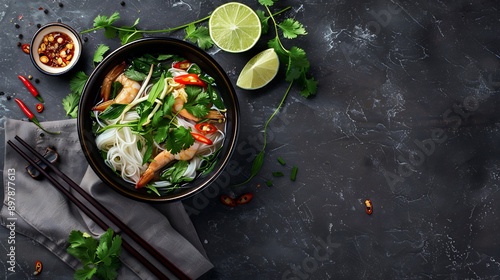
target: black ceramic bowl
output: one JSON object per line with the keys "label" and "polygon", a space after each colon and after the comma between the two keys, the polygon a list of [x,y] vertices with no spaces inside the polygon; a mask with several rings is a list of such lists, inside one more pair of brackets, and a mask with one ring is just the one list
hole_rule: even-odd
{"label": "black ceramic bowl", "polygon": [[[84,87],[79,105],[78,122],[78,133],[82,149],[89,164],[101,180],[115,190],[124,195],[141,201],[156,202],[165,202],[183,199],[201,191],[215,181],[227,164],[234,149],[238,133],[239,123],[239,107],[234,88],[225,72],[217,62],[205,52],[192,44],[177,39],[165,38],[144,38],[122,46],[107,56],[93,71]],[[226,134],[217,164],[210,173],[191,182],[187,186],[167,195],[161,196],[148,192],[146,188],[136,189],[134,185],[126,182],[106,165],[95,143],[95,136],[92,130],[93,119],[91,117],[91,108],[101,99],[99,94],[102,82],[106,74],[116,65],[125,60],[148,53],[153,54],[175,54],[198,64],[204,72],[213,77],[217,84],[216,88],[223,100],[227,109],[226,118]]]}

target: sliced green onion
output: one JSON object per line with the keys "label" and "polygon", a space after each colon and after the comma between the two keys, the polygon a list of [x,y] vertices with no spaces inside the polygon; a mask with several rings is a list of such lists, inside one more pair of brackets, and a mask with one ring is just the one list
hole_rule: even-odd
{"label": "sliced green onion", "polygon": [[266,183],[267,186],[269,187],[273,186],[273,184],[271,180],[267,180]]}
{"label": "sliced green onion", "polygon": [[284,158],[278,157],[277,159],[280,164],[284,166],[285,164],[286,166],[286,162],[282,159]]}
{"label": "sliced green onion", "polygon": [[296,179],[298,168],[297,166],[293,166],[290,178],[293,181],[297,180]]}
{"label": "sliced green onion", "polygon": [[282,177],[285,175],[281,172],[272,172],[272,175],[275,177]]}

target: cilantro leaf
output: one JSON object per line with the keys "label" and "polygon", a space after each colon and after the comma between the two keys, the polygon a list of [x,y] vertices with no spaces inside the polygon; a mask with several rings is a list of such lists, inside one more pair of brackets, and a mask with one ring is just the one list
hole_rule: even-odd
{"label": "cilantro leaf", "polygon": [[292,47],[289,52],[289,63],[287,68],[286,77],[286,81],[292,81],[298,79],[303,72],[307,72],[310,64],[303,49],[296,47]]}
{"label": "cilantro leaf", "polygon": [[283,33],[283,37],[289,39],[293,39],[297,37],[299,35],[306,35],[307,33],[303,25],[299,22],[293,19],[289,18],[287,18],[281,23],[277,25],[281,30]]}
{"label": "cilantro leaf", "polygon": [[264,6],[268,6],[269,7],[273,5],[276,0],[258,0],[259,3]]}
{"label": "cilantro leaf", "polygon": [[74,275],[74,279],[77,280],[91,280],[95,273],[96,273],[97,269],[96,267],[90,267],[86,266],[84,267],[76,270]]}
{"label": "cilantro leaf", "polygon": [[194,139],[188,129],[182,126],[178,127],[169,131],[168,136],[166,140],[166,147],[172,154],[176,154],[183,150],[187,149],[194,143]]}
{"label": "cilantro leaf", "polygon": [[201,26],[197,28],[196,27],[193,23],[190,23],[185,29],[186,35],[184,39],[196,44],[201,48],[206,50],[212,47],[214,43],[213,42],[210,36],[209,31],[207,27]]}
{"label": "cilantro leaf", "polygon": [[304,76],[301,83],[302,84],[302,88],[300,92],[301,96],[308,98],[315,94],[317,90],[317,84],[318,82],[313,78],[306,78],[305,75]]}
{"label": "cilantro leaf", "polygon": [[84,86],[89,77],[89,76],[82,71],[79,71],[71,78],[69,83],[70,87],[70,91],[73,93],[76,93],[81,94]]}
{"label": "cilantro leaf", "polygon": [[261,10],[257,10],[255,11],[259,18],[261,23],[261,26],[262,34],[267,34],[267,33],[269,29],[269,18],[271,17],[266,16],[265,12]]}
{"label": "cilantro leaf", "polygon": [[114,233],[112,229],[108,229],[105,233],[101,235],[99,241],[88,235],[74,229],[70,234],[68,240],[70,244],[67,250],[68,253],[79,259],[84,266],[75,271],[74,278],[78,280],[91,280],[95,275],[102,279],[116,279],[117,271],[121,264],[118,258],[121,250],[122,238],[118,235],[114,236]]}
{"label": "cilantro leaf", "polygon": [[104,57],[104,54],[109,50],[109,46],[103,44],[99,44],[95,52],[93,57],[93,61],[94,63],[98,63],[102,61]]}
{"label": "cilantro leaf", "polygon": [[114,12],[111,16],[98,15],[94,20],[94,22],[93,26],[97,28],[102,28],[110,26],[117,20],[120,18],[119,14],[118,12]]}
{"label": "cilantro leaf", "polygon": [[79,94],[74,92],[69,94],[65,97],[62,100],[62,104],[67,116],[69,116],[73,118],[77,118],[78,108],[78,104],[80,99],[80,95]]}

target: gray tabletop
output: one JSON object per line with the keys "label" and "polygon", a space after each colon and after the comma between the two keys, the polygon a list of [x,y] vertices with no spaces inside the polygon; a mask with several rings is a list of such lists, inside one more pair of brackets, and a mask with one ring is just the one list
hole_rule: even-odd
{"label": "gray tabletop", "polygon": [[[228,188],[230,184],[242,181],[249,175],[252,160],[263,143],[262,132],[264,123],[278,105],[288,85],[283,79],[283,73],[266,87],[256,91],[237,90],[242,116],[242,129],[232,163],[214,185],[184,202],[215,268],[205,278],[214,279],[490,279],[498,277],[500,269],[500,245],[496,236],[500,229],[498,214],[500,163],[496,144],[500,136],[496,112],[499,105],[500,73],[499,5],[494,1],[353,1],[291,0],[278,2],[273,8],[293,7],[281,18],[293,17],[305,25],[309,35],[284,42],[288,47],[297,46],[305,50],[311,63],[311,73],[319,83],[317,96],[307,99],[301,97],[298,88],[293,88],[280,112],[269,127],[265,162],[261,171],[251,182],[240,188]],[[96,15],[120,12],[122,25],[131,25],[138,17],[142,29],[156,29],[176,26],[206,16],[223,1],[163,1],[155,0],[114,2],[93,0],[71,1],[46,1],[27,3],[20,1],[2,0],[0,15],[0,92],[1,159],[5,150],[3,124],[6,118],[23,119],[23,115],[11,98],[28,94],[17,78],[18,74],[31,75],[40,82],[36,86],[46,100],[46,110],[40,116],[41,121],[67,118],[60,100],[69,93],[68,76],[52,77],[38,73],[17,43],[27,43],[39,24],[57,21],[69,24],[79,31],[90,28]],[[28,279],[33,272],[35,260],[42,260],[45,268],[39,279],[71,279],[73,271],[41,246],[21,236],[16,236],[16,273],[3,272],[0,278]],[[229,54],[214,48],[208,52],[224,67],[234,84],[244,63],[258,51],[267,47],[264,39],[255,48],[243,54]],[[92,69],[91,58],[98,44],[104,43],[115,49],[121,42],[108,39],[100,32],[85,34],[84,56],[78,67],[87,73]],[[232,208],[222,205],[218,196],[225,194],[236,196],[248,192],[254,193],[254,199],[248,204]],[[0,228],[0,265],[8,268],[8,229]],[[369,198],[373,204],[373,215],[366,215],[364,200]],[[297,180],[291,181],[288,175],[293,165],[298,167]],[[184,31],[160,35],[184,39]],[[252,8],[261,9],[257,1],[245,1]],[[284,177],[273,177],[275,171],[284,172]],[[276,160],[282,157],[287,163],[284,167]]]}

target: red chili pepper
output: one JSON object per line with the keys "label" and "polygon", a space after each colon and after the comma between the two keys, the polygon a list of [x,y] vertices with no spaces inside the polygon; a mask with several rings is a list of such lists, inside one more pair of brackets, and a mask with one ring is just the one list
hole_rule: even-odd
{"label": "red chili pepper", "polygon": [[28,118],[31,121],[41,129],[46,132],[50,134],[58,134],[61,132],[53,132],[45,130],[41,125],[36,117],[26,105],[23,101],[17,98],[15,98],[15,100],[18,105],[23,112]]}
{"label": "red chili pepper", "polygon": [[245,204],[251,201],[253,197],[253,194],[251,193],[247,193],[242,195],[238,198],[237,197],[236,203],[242,205],[240,204]]}
{"label": "red chili pepper", "polygon": [[197,74],[184,74],[182,75],[181,75],[174,77],[174,81],[181,84],[188,85],[194,85],[199,86],[206,87],[206,86],[205,82],[201,80]]}
{"label": "red chili pepper", "polygon": [[195,126],[196,130],[197,130],[203,134],[210,134],[216,132],[218,129],[212,124],[204,122],[200,123],[197,123]]}
{"label": "red chili pepper", "polygon": [[214,143],[210,139],[200,134],[191,132],[191,134],[196,141],[209,145],[211,145]]}
{"label": "red chili pepper", "polygon": [[18,75],[18,77],[23,83],[30,93],[41,102],[44,102],[43,98],[40,96],[37,90],[33,85],[28,79],[21,75]]}
{"label": "red chili pepper", "polygon": [[21,48],[24,53],[29,54],[30,52],[30,45],[28,44],[22,44]]}
{"label": "red chili pepper", "polygon": [[370,199],[366,199],[365,202],[365,208],[366,206],[365,210],[366,214],[371,215],[373,212],[373,207],[372,203]]}
{"label": "red chili pepper", "polygon": [[44,105],[42,103],[38,103],[37,105],[36,103],[36,110],[39,114],[40,113],[44,110]]}
{"label": "red chili pepper", "polygon": [[183,60],[183,61],[174,62],[172,66],[174,68],[179,69],[186,70],[190,67],[191,63],[187,60]]}
{"label": "red chili pepper", "polygon": [[236,206],[236,201],[230,197],[226,195],[221,195],[220,199],[223,204],[227,206],[234,207]]}

